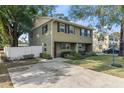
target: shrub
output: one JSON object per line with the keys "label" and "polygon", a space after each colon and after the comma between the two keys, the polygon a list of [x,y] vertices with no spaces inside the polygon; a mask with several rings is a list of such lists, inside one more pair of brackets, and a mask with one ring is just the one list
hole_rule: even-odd
{"label": "shrub", "polygon": [[69,59],[73,59],[73,55],[69,55],[65,56],[65,58]]}
{"label": "shrub", "polygon": [[73,59],[77,60],[75,59],[81,59],[81,54],[77,53],[76,52],[73,56]]}
{"label": "shrub", "polygon": [[82,55],[85,55],[86,53],[86,51],[80,51],[78,52]]}
{"label": "shrub", "polygon": [[120,67],[121,69],[122,65],[121,64],[117,64],[113,63],[115,64],[110,64],[115,67]]}
{"label": "shrub", "polygon": [[71,53],[67,55],[64,57],[70,59],[75,60],[84,59],[85,57],[85,55],[81,55],[80,53],[76,53],[75,51],[71,51],[73,52],[69,52]]}
{"label": "shrub", "polygon": [[33,59],[34,58],[34,54],[29,54],[27,55],[23,55],[23,58],[26,59]]}
{"label": "shrub", "polygon": [[96,56],[98,55],[94,52],[89,52],[91,53],[86,53],[87,56]]}
{"label": "shrub", "polygon": [[45,53],[40,53],[40,57],[46,59],[52,59],[52,58],[49,54]]}
{"label": "shrub", "polygon": [[79,51],[79,53],[77,53],[74,51],[66,51],[61,53],[61,57],[69,59],[76,60],[83,59],[90,56],[97,56],[95,52],[86,53],[86,55],[84,51]]}
{"label": "shrub", "polygon": [[65,58],[66,56],[71,54],[71,51],[65,51],[61,53],[61,57]]}

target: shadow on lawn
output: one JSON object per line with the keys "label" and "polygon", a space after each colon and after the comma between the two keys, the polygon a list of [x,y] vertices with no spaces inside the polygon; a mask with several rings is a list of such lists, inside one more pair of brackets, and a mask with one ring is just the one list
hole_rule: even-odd
{"label": "shadow on lawn", "polygon": [[102,64],[98,66],[97,65],[94,69],[90,69],[92,70],[99,71],[100,72],[113,69],[116,69],[116,67],[113,67],[107,64],[105,65],[106,64]]}

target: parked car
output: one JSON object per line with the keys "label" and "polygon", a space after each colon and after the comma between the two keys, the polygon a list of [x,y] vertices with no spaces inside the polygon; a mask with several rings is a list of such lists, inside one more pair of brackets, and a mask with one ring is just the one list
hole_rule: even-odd
{"label": "parked car", "polygon": [[[113,48],[109,48],[111,49],[104,50],[103,53],[112,54],[113,54]],[[114,49],[114,54],[119,54],[119,49]]]}

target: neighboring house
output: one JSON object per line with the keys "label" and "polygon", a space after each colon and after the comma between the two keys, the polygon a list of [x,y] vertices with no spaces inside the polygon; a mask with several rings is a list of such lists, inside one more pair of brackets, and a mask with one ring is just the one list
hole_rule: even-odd
{"label": "neighboring house", "polygon": [[94,29],[77,24],[73,23],[74,22],[66,21],[61,19],[57,19],[49,17],[37,17],[35,21],[34,26],[29,36],[30,45],[34,46],[37,45],[43,45],[44,47],[44,48],[43,52],[45,52],[49,54],[53,57],[59,57],[63,51],[77,51],[75,52],[83,51],[88,52],[92,51],[92,30]]}
{"label": "neighboring house", "polygon": [[96,52],[103,52],[101,51],[105,50],[109,48],[109,35],[106,33],[102,33],[97,31],[93,31],[93,51]]}

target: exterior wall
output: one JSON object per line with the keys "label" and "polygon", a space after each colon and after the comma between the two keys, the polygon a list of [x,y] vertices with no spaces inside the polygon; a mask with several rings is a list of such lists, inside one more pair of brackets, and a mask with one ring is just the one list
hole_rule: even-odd
{"label": "exterior wall", "polygon": [[[31,38],[30,39],[30,45],[32,46],[36,46],[43,45],[45,42],[46,46],[43,47],[46,48],[46,53],[51,54],[51,44],[52,46],[51,41],[51,22],[46,23],[48,24],[48,29],[47,33],[46,33],[42,35],[42,26],[41,26],[38,28],[34,30],[33,30],[32,34],[33,33],[32,35],[34,36]],[[45,52],[44,50],[43,52]]]}
{"label": "exterior wall", "polygon": [[23,55],[34,54],[34,57],[39,57],[39,54],[42,53],[42,46],[31,46],[29,47],[5,47],[4,50],[4,54],[9,58],[12,60],[17,59],[23,59]]}
{"label": "exterior wall", "polygon": [[103,49],[108,49],[109,47],[109,35],[106,35],[105,38],[104,42]]}
{"label": "exterior wall", "polygon": [[80,36],[80,28],[76,27],[75,30],[75,34],[71,34],[70,32],[70,34],[62,32],[58,32],[57,29],[58,31],[57,26],[57,22],[54,22],[53,27],[53,41],[60,42],[71,42],[84,43],[92,43],[92,37],[90,37]]}
{"label": "exterior wall", "polygon": [[33,28],[39,27],[41,25],[48,22],[49,21],[51,20],[49,18],[45,18],[37,17],[33,25],[35,26]]}

